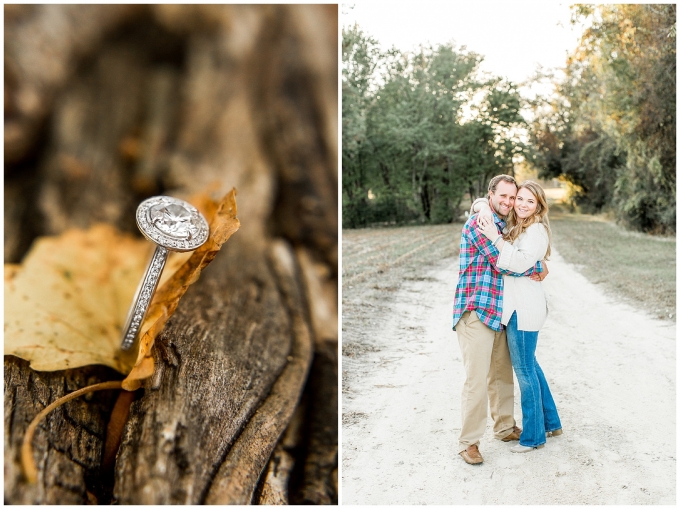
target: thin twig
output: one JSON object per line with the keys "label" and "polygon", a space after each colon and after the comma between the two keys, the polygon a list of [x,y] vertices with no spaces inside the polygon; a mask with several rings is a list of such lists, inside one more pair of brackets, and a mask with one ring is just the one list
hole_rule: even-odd
{"label": "thin twig", "polygon": [[41,420],[50,412],[61,405],[69,401],[85,394],[101,390],[122,389],[121,381],[109,381],[84,387],[58,399],[39,412],[29,425],[23,439],[21,450],[21,461],[24,474],[29,483],[35,483],[37,479],[37,469],[33,459],[32,448],[32,440],[36,429]]}

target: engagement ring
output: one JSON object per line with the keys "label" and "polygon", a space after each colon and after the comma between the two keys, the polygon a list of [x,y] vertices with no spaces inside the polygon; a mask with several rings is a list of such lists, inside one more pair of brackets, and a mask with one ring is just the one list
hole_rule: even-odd
{"label": "engagement ring", "polygon": [[157,196],[145,200],[138,206],[136,214],[137,225],[145,237],[156,244],[156,248],[134,296],[122,334],[121,350],[129,350],[134,343],[153,296],[155,292],[168,256],[168,251],[185,252],[192,251],[204,244],[208,237],[209,229],[207,221],[197,209],[183,200],[165,196]]}

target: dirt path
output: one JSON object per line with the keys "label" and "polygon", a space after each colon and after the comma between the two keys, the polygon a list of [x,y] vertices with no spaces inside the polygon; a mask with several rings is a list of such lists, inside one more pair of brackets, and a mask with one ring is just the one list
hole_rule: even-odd
{"label": "dirt path", "polygon": [[[348,336],[356,333],[369,340],[369,346],[356,358],[342,357],[344,382],[342,442],[342,504],[676,504],[675,323],[655,319],[607,296],[555,253],[545,285],[549,297],[550,314],[539,339],[537,356],[550,383],[565,431],[561,437],[549,438],[545,448],[526,454],[512,454],[507,443],[493,440],[490,421],[479,448],[486,460],[482,466],[467,466],[456,453],[460,422],[460,394],[464,378],[459,348],[450,321],[458,260],[450,259],[404,282],[361,331],[343,331]],[[521,422],[519,389],[516,383],[515,416]]]}

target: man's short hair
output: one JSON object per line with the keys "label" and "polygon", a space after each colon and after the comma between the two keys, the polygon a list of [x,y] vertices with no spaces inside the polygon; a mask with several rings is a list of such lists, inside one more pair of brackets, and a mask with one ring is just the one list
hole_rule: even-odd
{"label": "man's short hair", "polygon": [[488,191],[495,193],[498,183],[502,181],[513,184],[518,187],[517,183],[513,177],[505,174],[501,174],[494,177],[489,181]]}

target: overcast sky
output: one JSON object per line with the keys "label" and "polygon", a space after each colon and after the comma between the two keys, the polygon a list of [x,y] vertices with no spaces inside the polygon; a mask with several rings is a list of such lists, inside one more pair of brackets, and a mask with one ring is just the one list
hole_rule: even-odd
{"label": "overcast sky", "polygon": [[564,67],[567,53],[575,48],[582,29],[571,27],[569,3],[556,1],[463,1],[457,0],[441,1],[429,0],[409,1],[355,0],[341,3],[342,26],[351,26],[356,22],[368,34],[378,40],[384,49],[394,46],[403,51],[413,50],[421,44],[436,44],[454,41],[457,47],[463,46],[485,57],[481,69],[497,76],[504,76],[517,84],[534,75],[538,63],[547,69]]}

